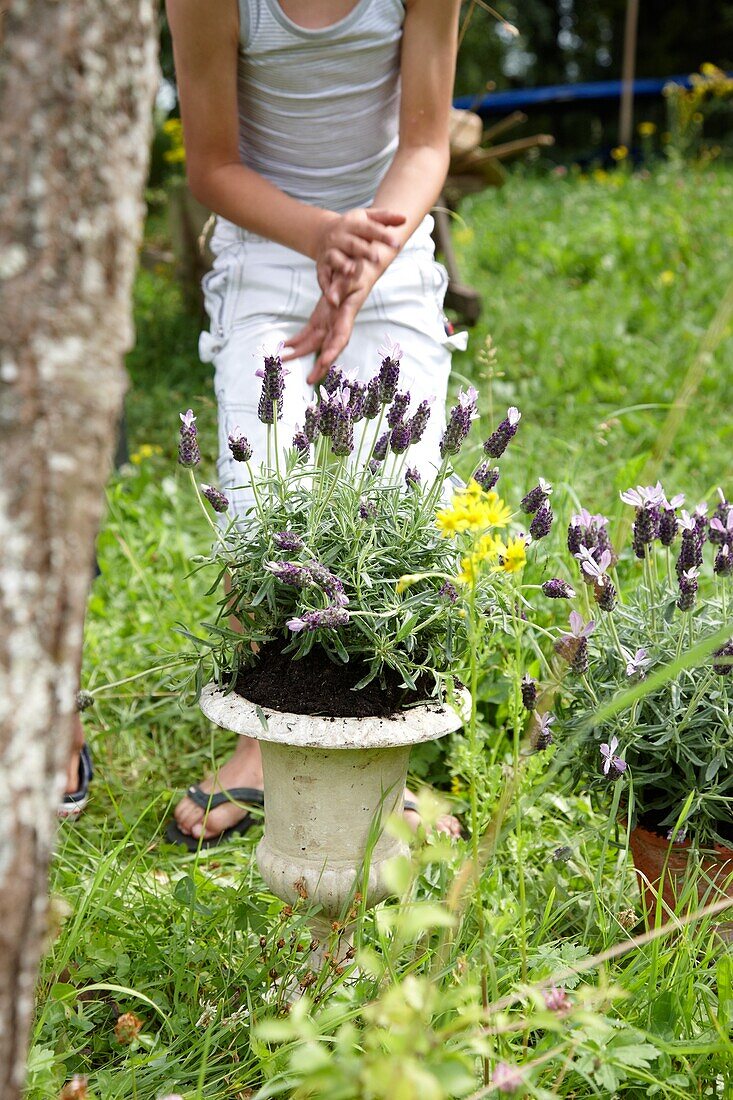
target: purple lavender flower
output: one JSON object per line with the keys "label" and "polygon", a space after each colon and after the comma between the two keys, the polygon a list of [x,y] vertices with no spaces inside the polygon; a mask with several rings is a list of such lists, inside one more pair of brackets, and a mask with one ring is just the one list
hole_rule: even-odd
{"label": "purple lavender flower", "polygon": [[415,413],[410,420],[411,440],[412,444],[418,443],[422,438],[426,429],[431,413],[431,406],[434,400],[433,396],[422,400],[419,404]]}
{"label": "purple lavender flower", "polygon": [[538,484],[526,494],[520,503],[520,508],[527,514],[534,514],[549,497],[552,492],[552,484],[540,477]]}
{"label": "purple lavender flower", "polygon": [[180,413],[181,424],[179,442],[179,463],[186,468],[193,468],[200,463],[201,458],[195,423],[196,418],[190,408],[186,413]]}
{"label": "purple lavender flower", "polygon": [[284,531],[275,532],[273,536],[273,540],[275,544],[279,549],[290,552],[298,551],[303,548],[304,542],[300,535],[290,530],[282,530]]}
{"label": "purple lavender flower", "polygon": [[702,502],[694,509],[693,516],[697,532],[703,544],[706,539],[708,531],[708,523],[707,518],[708,506],[707,502]]}
{"label": "purple lavender flower", "polygon": [[325,566],[321,563],[313,561],[307,565],[308,571],[313,580],[336,605],[345,606],[350,602],[345,595],[343,582]]}
{"label": "purple lavender flower", "polygon": [[366,384],[358,380],[354,380],[349,383],[350,396],[349,401],[349,407],[352,423],[358,423],[364,418],[364,407],[366,391]]}
{"label": "purple lavender flower", "polygon": [[521,695],[524,708],[529,711],[533,710],[537,699],[538,691],[538,687],[537,683],[528,673],[522,678],[521,685]]}
{"label": "purple lavender flower", "polygon": [[726,577],[733,573],[733,553],[731,550],[731,545],[727,543],[720,547],[715,556],[713,568],[715,573],[719,576]]}
{"label": "purple lavender flower", "polygon": [[301,589],[309,587],[315,582],[308,566],[295,562],[289,562],[266,561],[263,566],[269,571],[282,583]]}
{"label": "purple lavender flower", "polygon": [[333,395],[340,387],[344,379],[344,375],[342,369],[334,363],[329,369],[321,384],[323,388],[329,396]]}
{"label": "purple lavender flower", "polygon": [[92,694],[84,689],[80,689],[77,693],[75,699],[76,711],[82,713],[91,707],[94,703],[94,698]]}
{"label": "purple lavender flower", "polygon": [[399,422],[392,430],[390,438],[391,451],[395,454],[402,454],[408,449],[411,444],[411,432],[409,423]]}
{"label": "purple lavender flower", "polygon": [[203,496],[208,500],[215,512],[219,513],[223,513],[227,511],[229,504],[227,497],[218,489],[209,485],[201,484],[200,489]]}
{"label": "purple lavender flower", "polygon": [[306,407],[304,415],[304,431],[308,439],[309,443],[314,443],[319,433],[319,424],[321,416],[320,407],[313,402]]}
{"label": "purple lavender flower", "polygon": [[447,426],[440,443],[440,453],[442,458],[454,455],[458,453],[469,433],[472,420],[477,417],[477,404],[478,392],[474,387],[470,387],[466,393],[460,390],[457,404],[450,410]]}
{"label": "purple lavender flower", "polygon": [[307,459],[310,453],[310,441],[305,431],[300,429],[296,424],[296,429],[292,441],[292,446],[298,453],[299,458],[303,460]]}
{"label": "purple lavender flower", "polygon": [[605,550],[600,553],[592,551],[582,545],[576,557],[580,561],[582,573],[603,585],[609,581],[606,574],[611,564],[611,553]]}
{"label": "purple lavender flower", "polygon": [[714,652],[713,657],[717,659],[713,661],[712,667],[714,672],[719,675],[724,676],[730,675],[733,670],[733,640],[731,640]]}
{"label": "purple lavender flower", "polygon": [[360,518],[364,520],[370,520],[376,518],[377,512],[375,504],[370,501],[362,500],[359,505],[359,509],[358,510]]}
{"label": "purple lavender flower", "polygon": [[404,478],[406,486],[416,488],[420,486],[421,482],[421,476],[417,468],[409,466],[405,472]]}
{"label": "purple lavender flower", "polygon": [[382,405],[388,404],[395,396],[399,379],[400,362],[403,355],[401,347],[387,338],[382,346],[377,350],[382,359],[379,375],[380,391],[380,398]]}
{"label": "purple lavender flower", "polygon": [[680,551],[675,566],[678,577],[691,569],[701,567],[703,560],[703,553],[704,537],[701,533],[694,517],[683,511],[679,521],[682,531]]}
{"label": "purple lavender flower", "polygon": [[410,403],[410,396],[409,392],[396,394],[387,413],[387,422],[391,429],[402,421]]}
{"label": "purple lavender flower", "polygon": [[613,736],[610,743],[601,743],[600,748],[603,774],[612,779],[617,779],[621,777],[627,769],[627,765],[625,761],[615,754],[619,744],[618,738]]}
{"label": "purple lavender flower", "polygon": [[349,612],[341,606],[332,606],[324,609],[305,612],[301,617],[294,617],[286,622],[287,627],[295,634],[301,631],[312,632],[320,628],[333,629],[348,624],[350,617]]}
{"label": "purple lavender flower", "polygon": [[451,603],[457,602],[458,598],[458,592],[454,585],[449,581],[445,581],[439,590],[438,594]]}
{"label": "purple lavender flower", "polygon": [[337,405],[331,400],[322,398],[319,408],[319,431],[322,436],[331,437],[338,415]]}
{"label": "purple lavender flower", "polygon": [[729,542],[733,537],[733,533],[728,534],[731,530],[731,525],[730,521],[733,514],[733,505],[726,498],[722,488],[717,489],[719,501],[716,507],[715,512],[710,522],[710,528],[709,537],[711,542],[715,544],[720,544],[726,541],[726,534]]}
{"label": "purple lavender flower", "polygon": [[283,346],[282,342],[273,355],[264,355],[264,367],[256,371],[255,375],[263,380],[258,406],[258,417],[262,423],[270,424],[274,423],[274,409],[277,404],[277,418],[281,419],[284,392],[285,378],[291,371],[283,366],[280,354]]}
{"label": "purple lavender flower", "polygon": [[228,443],[230,451],[235,461],[242,462],[247,462],[252,456],[252,448],[245,436],[240,431],[238,427],[228,436]]}
{"label": "purple lavender flower", "polygon": [[659,538],[662,545],[669,546],[674,542],[679,529],[679,525],[676,514],[677,509],[683,504],[685,499],[684,494],[678,494],[669,501],[665,501],[661,514],[659,524]]}
{"label": "purple lavender flower", "polygon": [[694,606],[698,588],[698,577],[699,573],[698,568],[694,568],[681,572],[679,576],[679,585],[680,593],[677,602],[677,607],[682,611],[690,611]]}
{"label": "purple lavender flower", "polygon": [[584,674],[588,669],[588,638],[595,629],[595,621],[591,620],[585,625],[582,617],[577,611],[572,610],[569,617],[570,633],[561,636],[555,643],[555,651],[568,662],[572,671],[579,675]]}
{"label": "purple lavender flower", "polygon": [[630,489],[620,493],[621,500],[634,506],[636,510],[633,528],[633,539],[632,544],[636,558],[645,559],[647,552],[647,547],[651,545],[658,536],[660,532],[661,511],[666,502],[663,488],[658,480],[655,486],[639,486],[635,489]]}
{"label": "purple lavender flower", "polygon": [[370,475],[375,476],[380,472],[381,466],[381,461],[376,458],[372,458],[369,462],[367,468]]}
{"label": "purple lavender flower", "polygon": [[492,1075],[491,1082],[499,1093],[508,1094],[513,1094],[523,1087],[525,1082],[524,1074],[519,1067],[501,1061],[496,1064]]}
{"label": "purple lavender flower", "polygon": [[607,550],[612,554],[612,564],[616,559],[608,533],[608,518],[600,514],[592,515],[583,507],[578,514],[572,517],[568,529],[567,545],[570,552],[575,557],[579,552],[582,545],[592,552],[594,557]]}
{"label": "purple lavender flower", "polygon": [[679,845],[684,843],[687,835],[687,828],[683,825],[677,832],[673,826],[668,829],[666,836],[667,840]]}
{"label": "purple lavender flower", "polygon": [[382,462],[386,457],[390,441],[391,432],[385,431],[379,438],[375,444],[373,450],[373,458],[380,462]]}
{"label": "purple lavender flower", "polygon": [[651,663],[650,659],[645,648],[641,647],[636,650],[635,654],[627,659],[626,668],[626,676],[630,678],[636,676],[643,678],[646,672],[646,669]]}
{"label": "purple lavender flower", "polygon": [[354,442],[353,423],[351,411],[349,406],[350,392],[348,387],[344,387],[339,394],[334,395],[330,403],[333,410],[333,425],[331,430],[332,454],[343,457],[352,453]]}
{"label": "purple lavender flower", "polygon": [[488,456],[497,459],[501,457],[512,439],[516,433],[521,414],[516,407],[510,407],[505,418],[483,445],[484,453]]}
{"label": "purple lavender flower", "polygon": [[608,612],[613,611],[616,605],[617,595],[616,588],[608,577],[594,579],[593,584],[593,588],[594,600],[601,610]]}
{"label": "purple lavender flower", "polygon": [[368,381],[363,407],[363,415],[366,419],[371,420],[375,419],[379,414],[381,406],[381,397],[380,376],[375,376]]}
{"label": "purple lavender flower", "polygon": [[539,540],[547,536],[550,532],[553,520],[553,513],[548,500],[540,505],[532,519],[529,530],[531,537],[535,540]]}
{"label": "purple lavender flower", "polygon": [[569,599],[574,598],[576,594],[574,589],[568,583],[561,579],[557,578],[552,578],[542,584],[541,589],[545,596],[552,599]]}
{"label": "purple lavender flower", "polygon": [[535,748],[539,751],[545,751],[553,741],[551,727],[555,720],[555,716],[548,712],[538,716],[534,737]]}
{"label": "purple lavender flower", "polygon": [[487,461],[479,465],[472,475],[473,478],[485,492],[491,491],[495,486],[499,480],[500,472],[498,467],[491,467]]}

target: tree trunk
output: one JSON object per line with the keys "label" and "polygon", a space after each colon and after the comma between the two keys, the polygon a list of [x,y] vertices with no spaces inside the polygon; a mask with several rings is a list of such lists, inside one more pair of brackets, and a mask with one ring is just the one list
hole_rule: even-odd
{"label": "tree trunk", "polygon": [[36,973],[46,925],[46,880],[72,726],[86,599],[91,576],[93,549],[124,390],[123,354],[132,342],[130,299],[143,213],[141,195],[147,169],[152,99],[156,77],[156,0],[11,0],[0,15],[0,548],[0,1028],[0,1097],[17,1100],[21,1092]]}

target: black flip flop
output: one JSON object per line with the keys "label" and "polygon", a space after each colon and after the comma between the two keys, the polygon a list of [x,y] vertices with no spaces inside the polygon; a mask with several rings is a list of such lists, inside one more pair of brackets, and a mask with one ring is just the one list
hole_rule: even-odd
{"label": "black flip flop", "polygon": [[[198,839],[181,831],[174,818],[168,823],[165,836],[169,843],[183,846],[192,852],[212,848],[231,838],[244,835],[252,825],[261,820],[260,815],[246,814],[242,820],[229,828],[214,836],[207,839]],[[207,813],[227,802],[248,803],[258,807],[264,807],[264,791],[254,788],[234,788],[210,794],[203,791],[197,784],[187,790],[186,795]]]}
{"label": "black flip flop", "polygon": [[76,792],[64,794],[57,810],[57,816],[62,819],[75,818],[79,816],[88,804],[89,786],[94,774],[89,746],[85,742],[79,752],[79,787]]}

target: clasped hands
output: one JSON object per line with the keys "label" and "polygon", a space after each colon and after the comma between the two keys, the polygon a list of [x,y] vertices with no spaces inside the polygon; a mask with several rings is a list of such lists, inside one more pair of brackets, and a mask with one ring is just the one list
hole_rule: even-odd
{"label": "clasped hands", "polygon": [[330,218],[317,239],[315,257],[318,281],[322,294],[305,326],[286,345],[285,362],[316,352],[316,361],[306,381],[316,385],[324,376],[348,343],[357,314],[378,278],[395,257],[401,246],[393,230],[406,222],[405,216],[378,208],[359,208]]}

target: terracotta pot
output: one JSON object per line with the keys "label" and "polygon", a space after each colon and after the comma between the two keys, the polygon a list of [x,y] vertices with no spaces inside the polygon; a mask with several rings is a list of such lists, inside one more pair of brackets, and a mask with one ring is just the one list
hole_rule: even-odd
{"label": "terracotta pot", "polygon": [[323,942],[311,961],[314,969],[320,967],[320,957],[327,948],[332,920],[340,918],[355,889],[365,889],[365,903],[371,907],[389,895],[381,873],[386,860],[407,852],[406,844],[380,830],[370,855],[368,881],[363,885],[360,874],[370,832],[379,813],[382,820],[401,810],[411,745],[453,733],[464,721],[452,707],[430,703],[401,711],[389,718],[328,718],[282,712],[258,707],[239,694],[225,693],[211,683],[203,690],[200,702],[203,713],[220,727],[260,740],[266,792],[264,834],[256,853],[262,878],[276,895],[289,904],[304,896],[321,908],[312,922],[314,937]]}
{"label": "terracotta pot", "polygon": [[657,897],[661,889],[663,900],[673,910],[683,893],[689,863],[694,874],[699,866],[697,892],[700,903],[716,901],[723,894],[733,898],[733,849],[717,845],[712,848],[701,850],[697,859],[690,859],[690,841],[671,843],[665,837],[642,826],[638,825],[631,830],[629,839],[640,889],[647,913],[651,918],[656,911]]}

